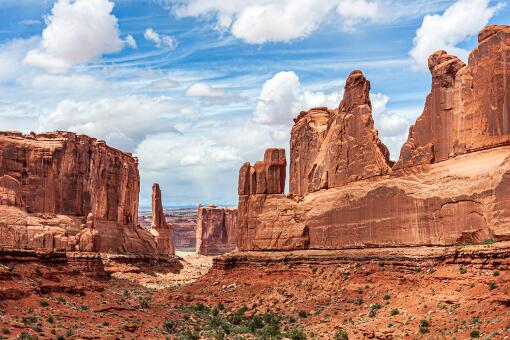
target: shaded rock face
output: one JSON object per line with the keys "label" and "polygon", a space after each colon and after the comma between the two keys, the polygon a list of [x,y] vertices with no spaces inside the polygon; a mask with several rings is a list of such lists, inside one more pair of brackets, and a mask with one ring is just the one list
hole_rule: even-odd
{"label": "shaded rock face", "polygon": [[[250,225],[250,214],[256,211],[255,207],[250,207],[250,198],[254,199],[259,198],[263,199],[268,195],[283,195],[285,188],[286,166],[285,149],[268,149],[265,152],[263,161],[257,161],[253,167],[249,162],[243,164],[239,172],[238,190],[239,196],[238,212],[237,245],[239,249],[246,249],[251,247],[251,242],[253,238],[253,229]],[[200,234],[197,227],[197,235]],[[197,238],[197,250],[198,248],[198,236]]]}
{"label": "shaded rock face", "polygon": [[173,230],[172,226],[167,223],[164,212],[162,203],[161,192],[159,184],[155,183],[152,188],[152,218],[151,233],[155,236],[158,250],[158,254],[163,255],[174,255],[175,253],[174,245],[173,240]]}
{"label": "shaded rock face", "polygon": [[[239,223],[237,241],[239,250],[340,249],[362,247],[440,245],[479,242],[487,239],[510,240],[510,146],[506,145],[508,141],[510,93],[507,86],[510,74],[509,26],[491,26],[482,31],[479,36],[480,45],[472,52],[467,66],[457,58],[439,50],[429,58],[433,85],[423,114],[411,129],[409,139],[402,149],[400,160],[392,170],[387,151],[378,138],[372,121],[368,92],[370,84],[359,71],[354,71],[347,80],[344,97],[338,109],[316,108],[298,115],[291,133],[290,193],[260,193],[253,189],[252,167],[247,162],[239,172]],[[411,170],[405,168],[422,165]]]}
{"label": "shaded rock face", "polygon": [[0,140],[0,243],[5,246],[20,248],[26,247],[33,248],[75,250],[76,244],[73,239],[81,230],[81,225],[90,212],[94,219],[94,228],[101,236],[100,251],[129,252],[150,254],[155,252],[156,246],[154,239],[150,233],[136,226],[138,207],[139,184],[138,161],[131,155],[109,147],[103,142],[89,137],[68,132],[60,132],[24,135],[16,132],[1,132]]}
{"label": "shaded rock face", "polygon": [[510,26],[489,26],[480,32],[478,37],[479,45],[470,53],[468,65],[444,51],[438,51],[429,57],[429,66],[432,76],[432,91],[427,97],[423,113],[410,129],[408,139],[402,148],[399,160],[395,166],[396,169],[437,162],[466,153],[510,143]]}
{"label": "shaded rock face", "polygon": [[345,85],[344,97],[338,109],[316,108],[299,114],[291,131],[290,193],[301,196],[318,190],[342,186],[350,182],[388,174],[391,170],[392,164],[389,159],[389,151],[379,138],[374,126],[369,95],[370,83],[360,71],[353,71],[349,76]]}
{"label": "shaded rock face", "polygon": [[204,207],[199,204],[198,211],[198,216],[196,234],[197,253],[203,255],[221,255],[236,250],[236,234],[238,215],[236,208],[219,207],[213,206]]}

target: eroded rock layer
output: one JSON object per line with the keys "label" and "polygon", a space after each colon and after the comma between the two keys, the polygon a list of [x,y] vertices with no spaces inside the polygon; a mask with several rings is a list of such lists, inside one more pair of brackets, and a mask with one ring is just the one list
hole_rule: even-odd
{"label": "eroded rock layer", "polygon": [[442,161],[457,155],[510,143],[510,26],[489,26],[480,32],[478,37],[479,45],[470,53],[468,65],[444,51],[438,51],[429,57],[429,66],[432,76],[432,91],[427,97],[423,113],[410,129],[408,140],[401,149],[400,158],[395,167],[396,169]]}
{"label": "eroded rock layer", "polygon": [[198,218],[196,231],[197,253],[203,255],[218,255],[227,253],[236,250],[236,232],[238,216],[237,208],[209,206],[205,207],[199,204],[198,211]]}
{"label": "eroded rock layer", "polygon": [[[32,248],[76,250],[75,236],[80,233],[81,225],[85,224],[87,215],[92,214],[94,221],[93,228],[100,236],[100,251],[151,253],[155,251],[155,241],[150,233],[135,226],[137,222],[139,185],[138,162],[131,155],[109,147],[103,142],[89,137],[68,132],[60,132],[24,135],[16,132],[1,132],[0,137],[0,244],[15,248],[27,247]],[[93,249],[97,246],[86,246]]]}
{"label": "eroded rock layer", "polygon": [[[254,190],[254,169],[247,162],[241,169],[239,175],[239,210],[238,249],[246,250],[340,249],[362,247],[444,245],[481,242],[485,240],[510,240],[510,146],[506,145],[510,136],[509,109],[510,94],[507,85],[510,78],[510,28],[506,26],[490,26],[479,34],[480,45],[471,53],[468,66],[443,51],[436,52],[429,59],[433,78],[432,93],[428,96],[425,111],[411,130],[409,140],[403,147],[400,159],[392,171],[386,147],[380,142],[372,120],[369,93],[370,84],[359,71],[353,71],[347,79],[344,97],[338,110],[316,108],[298,115],[291,133],[290,195],[284,195],[283,190],[273,193]],[[285,163],[282,159],[279,163],[284,174]]]}

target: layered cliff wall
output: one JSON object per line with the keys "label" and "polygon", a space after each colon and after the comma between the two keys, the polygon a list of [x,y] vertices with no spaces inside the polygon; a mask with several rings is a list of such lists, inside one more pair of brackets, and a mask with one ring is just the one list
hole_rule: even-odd
{"label": "layered cliff wall", "polygon": [[402,148],[395,170],[416,165],[433,163],[467,153],[510,143],[510,26],[489,26],[480,32],[478,36],[479,45],[469,55],[468,65],[444,51],[439,51],[430,56],[428,63],[432,78],[432,91],[427,97],[423,113],[410,129],[408,139]]}
{"label": "layered cliff wall", "polygon": [[199,204],[198,211],[198,215],[196,233],[196,250],[198,254],[205,255],[221,255],[236,250],[236,233],[238,217],[238,213],[236,208],[219,207],[213,206],[204,207]]}
{"label": "layered cliff wall", "polygon": [[155,250],[154,238],[146,231],[137,227],[138,201],[140,183],[137,159],[128,154],[107,146],[104,142],[89,137],[68,132],[60,132],[24,135],[16,132],[1,132],[0,140],[0,243],[5,246],[18,248],[22,247],[75,250],[72,240],[79,232],[89,212],[94,216],[95,227],[101,236],[101,251],[111,251],[151,253]]}
{"label": "layered cliff wall", "polygon": [[[239,175],[239,212],[238,249],[246,250],[340,249],[362,247],[438,245],[478,242],[488,239],[510,240],[510,209],[507,202],[510,197],[510,147],[506,145],[510,136],[510,94],[507,86],[510,75],[510,28],[506,26],[490,26],[479,34],[480,45],[469,56],[469,66],[440,50],[430,57],[433,90],[427,98],[424,112],[410,130],[409,139],[403,147],[399,161],[394,166],[389,159],[388,151],[378,138],[373,122],[369,97],[370,84],[359,70],[352,72],[346,82],[344,98],[337,109],[317,108],[298,114],[291,132],[290,195],[284,195],[283,191],[258,191],[252,174],[258,171],[247,163],[241,167]],[[279,162],[281,174],[285,172],[285,159]]]}

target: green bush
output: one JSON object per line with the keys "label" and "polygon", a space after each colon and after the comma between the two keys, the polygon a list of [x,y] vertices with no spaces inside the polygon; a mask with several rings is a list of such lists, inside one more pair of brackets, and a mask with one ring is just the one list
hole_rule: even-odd
{"label": "green bush", "polygon": [[395,308],[391,310],[391,315],[394,316],[399,314],[399,312],[397,308]]}
{"label": "green bush", "polygon": [[473,330],[470,334],[470,338],[479,338],[480,336],[480,334],[478,330]]}
{"label": "green bush", "polygon": [[302,310],[301,310],[298,312],[298,316],[302,318],[306,318],[308,317],[308,313]]}
{"label": "green bush", "polygon": [[302,329],[298,328],[292,328],[286,333],[286,337],[292,340],[306,340],[307,338],[306,334]]}
{"label": "green bush", "polygon": [[345,330],[341,329],[336,332],[334,336],[334,340],[348,340],[348,334]]}
{"label": "green bush", "polygon": [[2,328],[2,333],[6,335],[10,334],[11,333],[9,329],[5,328]]}
{"label": "green bush", "polygon": [[496,269],[493,273],[493,277],[494,276],[496,277],[500,275],[500,272],[497,270]]}
{"label": "green bush", "polygon": [[465,274],[467,271],[467,269],[462,265],[459,269],[460,274]]}
{"label": "green bush", "polygon": [[54,318],[51,316],[50,315],[47,319],[47,322],[51,324],[55,323],[54,322]]}
{"label": "green bush", "polygon": [[40,302],[40,306],[44,307],[48,307],[50,305],[48,301],[46,300],[41,300]]}
{"label": "green bush", "polygon": [[420,323],[419,328],[419,332],[423,334],[429,333],[429,328],[428,330],[429,325],[430,325],[428,320],[421,320]]}
{"label": "green bush", "polygon": [[164,321],[163,326],[163,328],[164,332],[168,333],[172,333],[174,330],[174,326],[173,322],[166,320],[168,321]]}
{"label": "green bush", "polygon": [[383,299],[385,300],[389,300],[390,298],[390,296],[388,295],[384,295]]}
{"label": "green bush", "polygon": [[496,288],[496,283],[493,281],[492,280],[489,284],[489,290],[492,290]]}

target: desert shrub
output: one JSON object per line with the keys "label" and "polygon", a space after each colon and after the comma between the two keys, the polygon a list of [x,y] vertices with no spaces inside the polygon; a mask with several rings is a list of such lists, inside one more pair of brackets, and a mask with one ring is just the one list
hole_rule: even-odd
{"label": "desert shrub", "polygon": [[140,301],[140,308],[144,310],[149,308],[149,302],[147,298],[143,297],[144,298],[140,298],[139,303]]}
{"label": "desert shrub", "polygon": [[390,296],[388,295],[384,295],[383,298],[383,300],[389,300],[390,298]]}
{"label": "desert shrub", "polygon": [[2,328],[2,334],[6,335],[11,334],[11,331],[10,330],[6,328]]}
{"label": "desert shrub", "polygon": [[286,337],[292,340],[306,340],[307,338],[306,333],[300,328],[292,328],[286,333]]}
{"label": "desert shrub", "polygon": [[390,314],[393,316],[398,315],[399,313],[398,309],[397,308],[393,308],[395,309],[392,309]]}
{"label": "desert shrub", "polygon": [[301,310],[298,312],[298,316],[302,318],[306,318],[308,317],[308,313],[302,310]]}
{"label": "desert shrub", "polygon": [[470,338],[479,338],[480,336],[480,334],[478,330],[473,330],[470,334]]}
{"label": "desert shrub", "polygon": [[429,333],[429,329],[428,328],[430,325],[429,321],[424,319],[420,321],[419,329],[420,333],[424,334]]}
{"label": "desert shrub", "polygon": [[496,283],[493,281],[492,280],[489,284],[489,290],[492,290],[496,288]]}
{"label": "desert shrub", "polygon": [[348,340],[348,334],[345,330],[341,329],[336,332],[334,336],[334,340]]}
{"label": "desert shrub", "polygon": [[494,276],[496,277],[500,275],[500,272],[497,270],[496,269],[493,273],[493,277]]}
{"label": "desert shrub", "polygon": [[461,266],[460,266],[459,270],[460,274],[464,274],[468,271],[467,270],[463,265]]}
{"label": "desert shrub", "polygon": [[497,241],[493,239],[486,239],[482,241],[482,244],[489,245],[496,243]]}
{"label": "desert shrub", "polygon": [[40,306],[43,307],[48,307],[50,305],[48,301],[46,300],[41,300],[40,302]]}
{"label": "desert shrub", "polygon": [[51,316],[50,315],[47,319],[47,322],[51,324],[55,323],[54,322],[54,318]]}
{"label": "desert shrub", "polygon": [[174,330],[174,326],[173,322],[166,320],[168,321],[164,321],[163,326],[163,328],[164,332],[168,333],[172,333]]}

